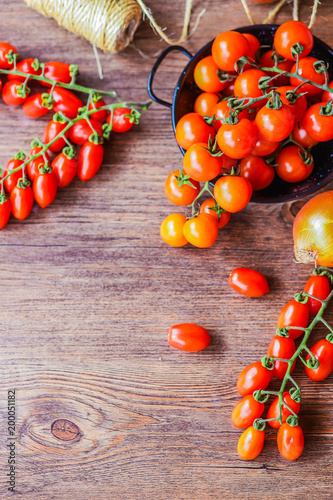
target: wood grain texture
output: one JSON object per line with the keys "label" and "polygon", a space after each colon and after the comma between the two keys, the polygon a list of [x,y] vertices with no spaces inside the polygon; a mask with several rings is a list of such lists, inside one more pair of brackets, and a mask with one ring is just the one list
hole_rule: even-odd
{"label": "wood grain texture", "polygon": [[[182,161],[173,136],[169,111],[154,104],[136,130],[125,136],[113,137],[106,149],[105,163],[98,175],[88,184],[75,180],[70,188],[61,191],[52,205],[44,210],[36,207],[26,222],[12,221],[0,234],[1,281],[2,285],[0,335],[1,376],[0,421],[1,499],[13,496],[27,500],[150,500],[283,499],[332,498],[333,403],[332,376],[319,385],[307,380],[300,365],[293,372],[303,391],[301,418],[306,444],[302,457],[290,464],[278,454],[275,431],[268,431],[264,451],[254,462],[242,462],[235,451],[240,432],[231,425],[230,414],[238,399],[235,382],[242,368],[266,352],[281,306],[302,288],[312,268],[293,263],[292,222],[282,205],[251,205],[233,218],[210,250],[168,248],[159,238],[159,222],[174,209],[164,196],[164,178]],[[1,1],[1,38],[15,45],[22,56],[80,64],[81,83],[117,90],[123,97],[146,100],[146,81],[156,52],[166,47],[144,22],[139,29],[134,44],[148,57],[142,58],[132,47],[115,56],[101,54],[105,80],[99,82],[91,44],[78,38],[28,8],[21,0]],[[238,0],[209,0],[195,3],[194,17],[203,6],[208,9],[186,47],[193,53],[221,31],[249,23]],[[47,118],[31,122],[18,110],[0,105],[0,160],[2,164],[20,148],[27,149],[31,138],[42,133]],[[213,341],[203,353],[183,353],[167,346],[167,329],[173,324],[187,321],[199,323],[210,331]],[[6,402],[9,389],[17,390],[18,447],[17,493],[6,492]],[[227,285],[227,276],[235,266],[255,267],[268,277],[272,293],[261,299],[247,299],[235,294]],[[180,1],[147,1],[159,22],[177,35],[181,28],[184,7]],[[185,61],[181,55],[169,56],[155,82],[160,96],[169,100]],[[313,33],[333,46],[333,6],[329,0],[322,0]],[[61,440],[50,431],[56,420],[68,421],[79,428],[74,440]],[[264,18],[269,8],[250,4],[256,21]],[[301,19],[306,20],[310,14],[310,0],[302,2]],[[278,22],[291,18],[291,4],[282,9]],[[316,331],[315,340],[324,336],[324,330]],[[326,317],[333,321],[332,307]]]}

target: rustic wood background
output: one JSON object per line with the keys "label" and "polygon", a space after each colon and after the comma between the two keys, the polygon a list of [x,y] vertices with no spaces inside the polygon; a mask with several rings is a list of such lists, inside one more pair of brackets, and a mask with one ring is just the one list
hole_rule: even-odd
{"label": "rustic wood background", "polygon": [[[160,221],[174,209],[164,195],[164,180],[171,169],[177,168],[182,160],[174,139],[169,111],[154,104],[133,133],[112,138],[107,148],[105,164],[97,176],[85,185],[78,180],[59,193],[53,205],[43,210],[35,206],[30,217],[23,222],[12,220],[0,234],[1,285],[1,498],[19,497],[25,500],[222,499],[332,499],[333,403],[332,376],[319,385],[307,380],[300,365],[294,372],[303,389],[301,420],[306,443],[302,457],[289,464],[278,454],[275,431],[268,431],[263,453],[253,462],[243,462],[235,451],[240,431],[232,427],[229,415],[239,398],[235,383],[241,369],[264,353],[275,329],[277,316],[284,302],[303,286],[312,268],[294,264],[291,220],[283,214],[283,205],[251,205],[221,231],[217,243],[209,250],[168,248],[159,237]],[[1,1],[1,39],[15,44],[22,56],[80,64],[82,84],[118,90],[123,97],[146,100],[146,81],[157,51],[165,47],[145,21],[138,30],[134,44],[146,57],[142,57],[133,47],[116,56],[101,54],[105,78],[101,83],[96,75],[96,64],[90,44],[69,33],[27,7],[21,0]],[[194,19],[203,6],[208,10],[186,46],[193,53],[221,31],[248,24],[239,0],[195,2]],[[11,109],[0,103],[0,159],[1,165],[22,146],[26,150],[31,139],[41,134],[47,118],[30,123],[19,109]],[[200,323],[210,331],[213,341],[206,351],[197,354],[185,353],[170,348],[167,341],[168,326],[185,321]],[[268,276],[272,293],[260,299],[246,299],[234,293],[227,285],[228,273],[236,266],[255,267]],[[6,404],[7,390],[16,389],[18,431],[16,493],[7,492]],[[147,1],[158,21],[176,36],[180,32],[183,14],[183,1]],[[165,62],[155,82],[161,97],[169,98],[186,60],[180,55],[172,55]],[[333,46],[333,6],[330,0],[322,0],[313,32]],[[68,441],[58,422],[50,433],[53,422],[63,418],[78,437]],[[264,19],[269,7],[250,5],[256,21]],[[292,7],[289,3],[278,16],[279,23],[291,18]],[[301,19],[308,20],[311,0],[301,2]],[[321,338],[325,331],[318,331],[314,337]]]}

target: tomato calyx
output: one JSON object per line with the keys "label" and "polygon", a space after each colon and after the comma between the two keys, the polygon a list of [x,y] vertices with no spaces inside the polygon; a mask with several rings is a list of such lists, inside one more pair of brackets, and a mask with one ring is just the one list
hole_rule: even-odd
{"label": "tomato calyx", "polygon": [[195,189],[195,186],[191,183],[190,178],[191,177],[186,174],[184,174],[183,170],[179,168],[179,175],[175,177],[178,182],[178,186],[181,187],[184,185],[188,185],[194,189]]}
{"label": "tomato calyx", "polygon": [[269,355],[265,355],[261,360],[262,366],[268,369],[268,370],[272,370],[274,369],[275,361],[276,357],[275,359],[274,357]]}
{"label": "tomato calyx", "polygon": [[298,417],[294,415],[289,415],[286,421],[286,422],[289,426],[294,427],[298,426]]}
{"label": "tomato calyx", "polygon": [[266,403],[269,398],[269,394],[263,392],[259,389],[259,390],[255,391],[254,390],[253,397],[257,402],[262,403]]}
{"label": "tomato calyx", "polygon": [[320,110],[319,112],[321,116],[332,116],[333,114],[333,99],[332,99],[325,104],[327,105],[321,106],[320,105]]}
{"label": "tomato calyx", "polygon": [[301,399],[301,392],[300,388],[292,387],[289,391],[290,396],[295,402],[300,403]]}
{"label": "tomato calyx", "polygon": [[215,206],[213,207],[209,207],[209,210],[216,212],[216,213],[218,217],[218,222],[220,222],[221,214],[225,212],[225,210],[221,207],[220,207],[216,201],[217,200],[213,200],[215,201]]}
{"label": "tomato calyx", "polygon": [[266,422],[262,419],[260,418],[256,418],[258,419],[254,420],[253,424],[252,424],[255,429],[259,431],[264,431],[266,426]]}
{"label": "tomato calyx", "polygon": [[220,150],[218,148],[217,140],[217,136],[216,136],[214,141],[212,144],[212,140],[210,135],[208,142],[208,147],[201,146],[204,150],[208,151],[212,157],[219,157],[223,155],[224,153]]}
{"label": "tomato calyx", "polygon": [[49,162],[45,162],[45,164],[40,164],[42,165],[38,167],[41,174],[47,174],[51,173],[53,169],[52,168],[48,163]]}
{"label": "tomato calyx", "polygon": [[271,82],[275,77],[276,76],[272,77],[268,76],[264,76],[260,78],[258,83],[258,87],[260,90],[264,90],[271,89],[271,85],[270,84]]}
{"label": "tomato calyx", "polygon": [[21,85],[17,86],[16,89],[17,96],[24,98],[25,98],[29,95],[30,91],[30,89],[31,88],[27,87],[26,82]]}
{"label": "tomato calyx", "polygon": [[280,94],[277,92],[273,90],[271,93],[271,96],[268,101],[266,105],[267,108],[270,109],[278,110],[279,109],[283,106],[283,103],[280,97]]}
{"label": "tomato calyx", "polygon": [[298,150],[298,153],[302,160],[306,165],[311,165],[313,162],[313,158],[312,156],[307,149],[302,148]]}
{"label": "tomato calyx", "polygon": [[17,187],[22,188],[24,189],[29,187],[31,184],[31,182],[26,178],[23,178],[19,179],[17,183]]}
{"label": "tomato calyx", "polygon": [[71,64],[69,67],[69,74],[72,79],[73,82],[75,82],[76,77],[80,74],[79,70],[79,66],[74,64]]}
{"label": "tomato calyx", "polygon": [[129,118],[130,123],[134,123],[135,125],[139,124],[139,120],[141,116],[141,113],[137,110],[132,108],[131,113],[127,114],[124,115],[124,118]]}
{"label": "tomato calyx", "polygon": [[333,333],[329,333],[326,337],[326,340],[331,343],[333,344]]}
{"label": "tomato calyx", "polygon": [[293,296],[297,303],[298,302],[302,304],[306,304],[308,301],[309,297],[307,293],[305,292],[299,292],[301,293],[297,293]]}
{"label": "tomato calyx", "polygon": [[304,52],[304,46],[298,42],[299,43],[294,44],[291,48],[291,52],[295,59]]}
{"label": "tomato calyx", "polygon": [[24,161],[26,157],[25,153],[21,150],[19,150],[19,152],[12,158],[17,159],[23,161]]}
{"label": "tomato calyx", "polygon": [[282,328],[277,328],[276,331],[276,335],[281,336],[279,337],[289,338],[289,327],[286,327]]}
{"label": "tomato calyx", "polygon": [[62,124],[67,123],[68,120],[66,118],[62,113],[55,113],[53,116],[52,120],[57,123],[61,123]]}
{"label": "tomato calyx", "polygon": [[47,109],[51,110],[53,107],[54,102],[55,102],[51,95],[47,94],[48,93],[43,93],[42,96],[42,106],[46,108]]}
{"label": "tomato calyx", "polygon": [[104,123],[102,127],[103,133],[103,137],[108,140],[110,137],[112,129],[112,126],[107,123]]}
{"label": "tomato calyx", "polygon": [[250,59],[246,56],[241,56],[235,63],[234,68],[237,73],[240,74],[243,72],[245,65],[249,65],[257,67],[257,65]]}
{"label": "tomato calyx", "polygon": [[41,64],[37,58],[36,57],[31,65],[34,70],[37,71],[40,69],[41,65]]}
{"label": "tomato calyx", "polygon": [[102,136],[101,136],[95,131],[89,136],[88,141],[94,144],[103,144],[104,140]]}
{"label": "tomato calyx", "polygon": [[5,56],[5,57],[8,61],[9,64],[13,64],[15,65],[18,54],[16,53],[12,50],[10,50]]}
{"label": "tomato calyx", "polygon": [[271,59],[274,63],[274,67],[278,67],[278,63],[279,64],[288,60],[284,58],[284,57],[279,54],[278,53],[278,52],[274,50],[271,54],[270,57]]}
{"label": "tomato calyx", "polygon": [[[8,199],[3,191],[2,193],[1,191],[0,196],[0,205],[1,205],[7,202],[8,200]],[[3,184],[2,185],[3,187]]]}
{"label": "tomato calyx", "polygon": [[237,75],[232,75],[226,71],[224,70],[218,69],[216,73],[221,83],[229,82],[232,81],[237,78]]}
{"label": "tomato calyx", "polygon": [[313,66],[316,72],[316,73],[321,74],[325,74],[327,71],[328,67],[326,63],[322,60],[318,60],[313,63]]}

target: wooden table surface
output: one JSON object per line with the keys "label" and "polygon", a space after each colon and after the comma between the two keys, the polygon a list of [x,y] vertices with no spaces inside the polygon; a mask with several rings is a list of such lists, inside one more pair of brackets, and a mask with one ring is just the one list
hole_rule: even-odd
{"label": "wooden table surface", "polygon": [[[332,376],[318,385],[307,379],[301,366],[295,367],[295,379],[302,385],[303,399],[300,417],[305,436],[305,451],[298,461],[288,463],[278,454],[275,430],[267,430],[264,451],[255,461],[245,462],[238,457],[236,447],[240,431],[232,427],[230,417],[233,406],[240,400],[235,383],[242,368],[264,354],[275,329],[277,316],[283,304],[302,288],[312,269],[293,262],[292,224],[283,214],[283,205],[251,205],[234,216],[211,249],[201,250],[189,246],[182,249],[167,247],[159,237],[160,221],[175,209],[164,196],[164,181],[168,173],[182,163],[173,135],[169,111],[154,104],[137,129],[125,136],[113,137],[107,147],[104,166],[92,181],[85,183],[75,180],[70,188],[61,190],[52,206],[43,210],[36,206],[24,223],[12,219],[0,235],[1,284],[1,489],[0,498],[18,497],[25,500],[222,499],[332,499],[333,404]],[[146,81],[157,51],[165,47],[146,22],[140,26],[134,43],[144,57],[131,47],[116,56],[101,54],[104,82],[98,80],[92,46],[27,7],[21,0],[1,1],[1,38],[15,45],[22,56],[79,64],[83,84],[117,90],[125,98],[146,100]],[[194,18],[204,6],[207,10],[186,47],[193,53],[221,31],[249,23],[238,0],[195,2]],[[42,134],[47,118],[32,122],[20,111],[0,104],[0,163],[6,162],[19,148],[28,149],[31,138]],[[170,348],[167,342],[168,327],[179,322],[196,322],[210,330],[212,344],[202,353],[186,353]],[[272,293],[261,299],[248,299],[234,293],[227,285],[228,274],[237,266],[254,267],[268,276]],[[17,432],[17,462],[16,493],[7,492],[7,391],[16,389]],[[147,1],[159,22],[177,36],[181,29],[184,2]],[[155,82],[161,96],[169,99],[185,61],[180,54],[166,60]],[[333,6],[330,0],[322,0],[313,33],[333,46]],[[51,433],[51,425],[60,418],[73,423],[78,435],[73,441],[60,440]],[[268,7],[250,5],[257,22],[265,17]],[[309,19],[311,1],[301,2],[301,18]],[[279,23],[291,18],[292,5],[286,6],[278,17]],[[318,330],[314,339],[320,339],[326,332]],[[327,318],[333,319],[332,307]]]}

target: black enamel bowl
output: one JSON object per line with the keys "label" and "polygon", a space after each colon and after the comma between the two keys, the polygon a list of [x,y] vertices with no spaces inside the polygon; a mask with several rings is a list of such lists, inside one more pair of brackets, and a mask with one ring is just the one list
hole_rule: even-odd
{"label": "black enamel bowl", "polygon": [[[213,40],[192,56],[185,48],[178,46],[168,47],[160,56],[156,62],[150,74],[148,82],[148,92],[151,98],[156,102],[171,109],[172,115],[172,121],[174,132],[177,123],[182,116],[193,111],[194,102],[200,91],[194,81],[194,69],[199,60],[211,54],[211,48]],[[320,143],[312,149],[315,165],[313,172],[306,180],[296,183],[286,183],[276,176],[273,182],[268,188],[253,193],[252,202],[275,203],[293,200],[315,192],[333,180],[333,141]],[[155,74],[164,58],[172,51],[179,51],[186,55],[190,60],[182,72],[174,91],[172,104],[157,97],[153,90],[153,82]],[[272,46],[274,35],[279,25],[257,25],[239,28],[234,31],[251,33],[257,37],[262,45]],[[329,80],[333,80],[333,49],[314,36],[314,46],[312,51],[309,55],[325,61],[329,64]],[[180,148],[184,155],[184,150]]]}

